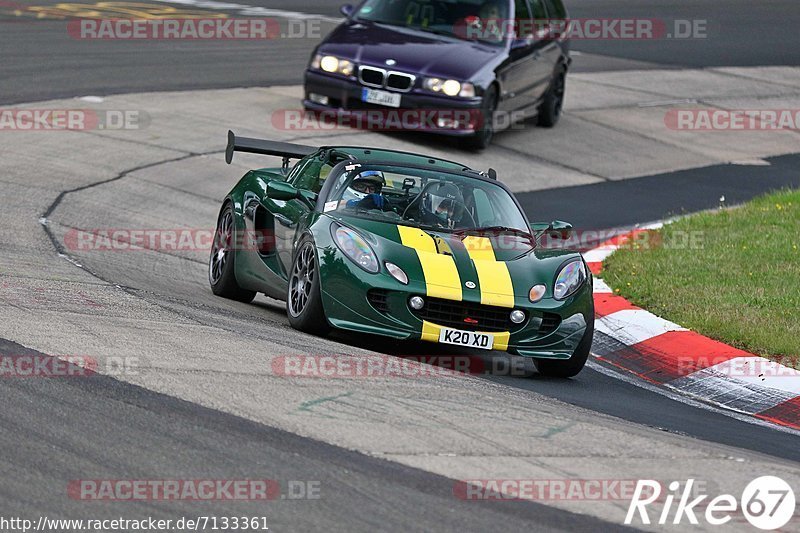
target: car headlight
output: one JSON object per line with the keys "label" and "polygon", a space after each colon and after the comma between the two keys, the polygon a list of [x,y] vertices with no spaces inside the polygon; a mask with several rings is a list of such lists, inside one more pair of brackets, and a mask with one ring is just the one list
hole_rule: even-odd
{"label": "car headlight", "polygon": [[442,93],[448,96],[475,97],[475,89],[473,84],[467,82],[463,83],[452,79],[430,78],[425,78],[422,85],[424,89],[431,91],[431,92]]}
{"label": "car headlight", "polygon": [[357,233],[351,229],[339,226],[334,232],[334,239],[338,246],[344,254],[365,271],[376,274],[379,270],[379,265],[375,254],[367,242]]}
{"label": "car headlight", "polygon": [[311,65],[312,68],[322,70],[326,72],[341,74],[347,76],[351,76],[354,71],[354,63],[348,60],[339,58],[331,55],[316,54],[312,60]]}
{"label": "car headlight", "polygon": [[578,259],[567,264],[561,269],[556,279],[554,287],[554,298],[558,300],[562,300],[574,293],[582,284],[586,279],[586,272],[584,264],[582,260]]}

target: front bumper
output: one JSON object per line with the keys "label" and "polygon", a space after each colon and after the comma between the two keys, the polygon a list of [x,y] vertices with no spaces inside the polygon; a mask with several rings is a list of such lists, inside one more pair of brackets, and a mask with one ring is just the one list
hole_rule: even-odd
{"label": "front bumper", "polygon": [[[424,283],[410,281],[408,285],[402,285],[386,274],[369,274],[357,268],[323,268],[325,270],[322,297],[325,313],[332,326],[340,329],[389,337],[400,340],[420,340],[438,343],[440,329],[447,326],[421,318],[408,307],[408,298],[413,295],[427,297]],[[473,327],[464,326],[457,329],[487,332],[494,336],[493,349],[528,357],[556,359],[569,359],[575,352],[594,314],[591,286],[587,281],[579,291],[563,302],[547,298],[533,305],[525,298],[515,297],[515,308],[524,310],[528,317],[526,321],[505,331],[481,330],[480,325]],[[368,291],[381,291],[385,296],[385,306],[378,310],[368,298]],[[557,316],[557,326],[543,328],[543,317],[553,320]],[[319,256],[325,258],[324,249],[319,249]]]}
{"label": "front bumper", "polygon": [[[308,110],[320,113],[327,119],[329,114],[334,114],[336,120],[348,126],[374,130],[415,130],[455,136],[466,136],[473,135],[480,124],[481,98],[454,98],[432,94],[416,89],[401,94],[400,108],[395,108],[362,102],[362,90],[367,87],[361,85],[357,80],[321,73],[317,71],[307,70],[305,74],[303,106]],[[310,99],[311,93],[329,98],[326,106]],[[441,118],[447,122],[448,126],[441,126],[436,121]]]}

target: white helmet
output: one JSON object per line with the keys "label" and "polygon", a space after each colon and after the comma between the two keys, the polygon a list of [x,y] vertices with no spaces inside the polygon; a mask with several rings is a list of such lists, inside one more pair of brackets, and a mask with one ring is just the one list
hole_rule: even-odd
{"label": "white helmet", "polygon": [[354,200],[358,201],[366,198],[368,194],[379,194],[385,184],[385,179],[382,172],[375,170],[367,170],[362,172],[352,180],[346,189],[343,194],[342,199],[346,201]]}

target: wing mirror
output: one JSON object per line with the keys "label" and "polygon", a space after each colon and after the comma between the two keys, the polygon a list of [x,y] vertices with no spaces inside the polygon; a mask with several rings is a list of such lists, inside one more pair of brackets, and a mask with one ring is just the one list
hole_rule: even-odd
{"label": "wing mirror", "polygon": [[287,201],[295,199],[299,199],[313,211],[317,201],[318,195],[312,191],[299,189],[286,182],[278,181],[270,181],[267,185],[266,195],[271,199],[276,200]]}
{"label": "wing mirror", "polygon": [[547,233],[551,238],[568,239],[572,231],[573,227],[570,223],[557,220],[555,220],[549,223],[531,223],[531,231],[538,233]]}
{"label": "wing mirror", "polygon": [[564,239],[564,240],[568,239],[572,231],[573,227],[570,223],[557,220],[553,220],[549,225],[546,231],[548,232],[551,237],[556,238]]}
{"label": "wing mirror", "polygon": [[300,191],[290,184],[278,181],[270,181],[267,185],[267,195],[270,199],[287,201],[301,197],[300,196]]}
{"label": "wing mirror", "polygon": [[345,17],[350,18],[352,15],[354,11],[354,6],[351,4],[345,4],[340,7],[340,11]]}

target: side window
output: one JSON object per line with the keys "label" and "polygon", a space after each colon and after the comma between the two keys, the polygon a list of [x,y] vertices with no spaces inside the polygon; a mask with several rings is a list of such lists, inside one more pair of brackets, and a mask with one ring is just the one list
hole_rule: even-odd
{"label": "side window", "polygon": [[533,18],[537,20],[543,20],[548,18],[547,12],[544,6],[543,0],[531,0],[533,8]]}
{"label": "side window", "polygon": [[319,191],[333,168],[333,165],[329,163],[326,163],[321,166],[320,171],[318,177],[318,181],[319,189],[315,190],[315,192],[319,192]]}
{"label": "side window", "polygon": [[523,39],[533,35],[533,19],[527,0],[515,0],[515,17],[517,32],[517,38]]}
{"label": "side window", "polygon": [[308,166],[315,158],[311,157],[302,159],[295,164],[295,166],[291,169],[287,178],[287,182],[291,183],[296,186],[299,177],[303,172],[304,168]]}
{"label": "side window", "polygon": [[326,177],[332,167],[318,158],[314,158],[303,168],[293,183],[294,186],[300,189],[310,190],[314,192],[319,192]]}
{"label": "side window", "polygon": [[550,18],[560,20],[567,19],[567,12],[562,0],[545,0],[548,12],[549,12]]}
{"label": "side window", "polygon": [[297,188],[310,190],[318,194],[322,188],[324,183],[334,166],[346,158],[339,154],[333,153],[323,161],[318,156],[310,159],[307,165],[302,168],[292,184]]}

